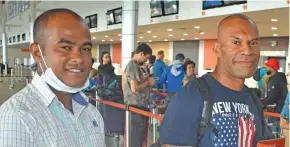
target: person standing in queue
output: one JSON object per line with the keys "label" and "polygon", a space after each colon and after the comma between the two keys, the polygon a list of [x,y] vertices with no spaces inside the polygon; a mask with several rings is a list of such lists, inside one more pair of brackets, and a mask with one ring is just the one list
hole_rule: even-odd
{"label": "person standing in queue", "polygon": [[[140,44],[134,52],[134,54],[132,58],[127,65],[124,71],[122,79],[123,83],[122,84],[124,96],[124,100],[125,104],[144,110],[148,111],[148,108],[146,108],[150,102],[150,89],[154,84],[155,82],[153,77],[148,77],[143,76],[140,65],[142,65],[149,59],[152,54],[152,49],[146,44]],[[138,113],[131,112],[131,123],[130,142],[129,147],[142,147],[143,142],[146,137],[146,131],[148,123],[148,118],[145,116],[137,114]]]}
{"label": "person standing in queue", "polygon": [[[164,58],[164,51],[160,50],[162,51],[158,51],[157,56],[157,58],[154,63],[154,76],[156,79],[160,79],[159,78],[162,74],[166,68],[166,66],[163,60]],[[162,89],[163,87],[162,85],[157,82],[156,82],[154,86],[157,89]]]}
{"label": "person standing in queue", "polygon": [[34,42],[30,46],[30,51],[38,65],[37,71],[34,76],[32,82],[5,102],[0,108],[0,146],[14,147],[18,146],[33,147],[54,147],[59,146],[82,147],[105,147],[104,123],[102,117],[96,108],[89,103],[87,98],[81,91],[89,85],[88,75],[92,67],[92,59],[91,50],[92,46],[91,37],[88,26],[81,16],[70,10],[66,9],[51,9],[38,16],[34,23],[33,30]]}
{"label": "person standing in queue", "polygon": [[[207,129],[204,135],[200,136],[200,124],[204,107],[203,99],[197,86],[194,82],[190,82],[178,92],[172,102],[168,107],[162,122],[160,133],[160,142],[164,147],[166,144],[181,147],[197,147],[242,147],[249,146],[256,147],[258,141],[262,139],[262,122],[258,106],[248,90],[244,83],[246,78],[251,77],[256,70],[260,55],[259,34],[258,28],[253,20],[246,16],[241,14],[233,14],[220,21],[218,28],[218,38],[214,45],[214,52],[217,57],[217,62],[215,70],[210,74],[202,76],[208,85],[211,92],[213,104],[212,110],[211,123],[213,130]],[[256,102],[259,102],[257,97]]]}
{"label": "person standing in queue", "polygon": [[195,69],[195,63],[193,61],[189,60],[185,62],[184,65],[184,70],[186,74],[185,75],[183,81],[183,86],[184,86],[190,81],[195,79],[196,78]]}
{"label": "person standing in queue", "polygon": [[[280,69],[279,62],[276,58],[271,58],[265,62],[265,64],[267,71],[267,76],[269,76],[269,79],[267,84],[267,88],[266,97],[261,100],[262,103],[265,109],[268,105],[276,104],[275,108],[274,108],[273,112],[278,113],[280,113],[281,112],[284,105],[285,99],[288,91],[287,88],[287,80],[285,74],[277,71]],[[279,118],[269,118],[268,123],[272,123],[273,124],[271,127],[272,131],[278,133],[280,133],[280,122]]]}

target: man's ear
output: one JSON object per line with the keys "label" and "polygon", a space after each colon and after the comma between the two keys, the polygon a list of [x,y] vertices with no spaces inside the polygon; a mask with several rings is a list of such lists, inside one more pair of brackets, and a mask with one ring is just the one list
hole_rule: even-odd
{"label": "man's ear", "polygon": [[214,45],[213,50],[217,57],[219,58],[221,53],[221,51],[220,44],[217,42],[215,42]]}
{"label": "man's ear", "polygon": [[37,43],[33,43],[31,44],[30,45],[30,49],[29,47],[30,52],[32,55],[34,59],[37,63],[40,63],[42,59],[41,57],[41,53],[40,53],[38,44]]}

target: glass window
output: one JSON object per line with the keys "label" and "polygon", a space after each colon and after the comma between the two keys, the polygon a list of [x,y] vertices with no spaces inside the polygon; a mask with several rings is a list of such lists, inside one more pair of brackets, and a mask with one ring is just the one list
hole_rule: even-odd
{"label": "glass window", "polygon": [[114,23],[122,23],[122,8],[118,9],[114,11],[115,20],[116,22]]}
{"label": "glass window", "polygon": [[115,20],[114,22],[114,16],[113,11],[108,11],[106,15],[107,17],[107,25],[111,25],[114,24]]}
{"label": "glass window", "polygon": [[96,28],[97,26],[97,14],[90,16],[89,20],[90,18],[90,27],[92,28]]}
{"label": "glass window", "polygon": [[14,35],[13,37],[13,43],[17,42],[16,41],[16,37]]}
{"label": "glass window", "polygon": [[178,14],[178,1],[174,0],[164,0],[164,11],[165,15],[174,14]]}
{"label": "glass window", "polygon": [[26,34],[24,32],[22,35],[22,41],[26,41]]}
{"label": "glass window", "polygon": [[160,0],[151,0],[150,5],[151,13],[151,17],[155,17],[162,16],[163,15],[162,10],[162,5]]}
{"label": "glass window", "polygon": [[18,42],[22,41],[20,39],[20,35],[17,35],[17,42]]}

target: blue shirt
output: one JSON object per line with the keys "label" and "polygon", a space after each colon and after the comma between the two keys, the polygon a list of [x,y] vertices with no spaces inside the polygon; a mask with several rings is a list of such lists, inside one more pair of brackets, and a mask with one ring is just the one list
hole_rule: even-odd
{"label": "blue shirt", "polygon": [[[154,63],[153,67],[154,77],[159,78],[161,76],[164,71],[166,67],[165,63],[161,60],[159,59],[157,59]],[[154,86],[155,88],[159,89],[163,88],[162,84],[159,84],[157,81]]]}
{"label": "blue shirt", "polygon": [[258,86],[261,87],[263,86],[263,78],[267,73],[267,71],[265,67],[262,67],[260,70],[260,80],[258,82]]}
{"label": "blue shirt", "polygon": [[219,131],[218,136],[216,136],[210,131],[206,132],[205,136],[201,140],[199,144],[198,143],[199,126],[203,107],[203,101],[196,85],[192,82],[190,82],[177,93],[168,107],[162,122],[160,133],[160,143],[181,146],[215,147],[235,147],[244,146],[241,144],[253,144],[253,147],[256,147],[257,142],[261,139],[262,135],[261,119],[258,114],[257,108],[252,98],[244,85],[243,91],[234,91],[223,86],[210,75],[206,73],[205,77],[212,90],[213,100],[214,101],[211,121]]}
{"label": "blue shirt", "polygon": [[285,102],[283,108],[281,112],[281,117],[289,121],[289,92],[286,97]]}
{"label": "blue shirt", "polygon": [[155,83],[161,84],[159,85],[166,84],[167,92],[172,93],[178,92],[182,87],[183,83],[183,80],[185,73],[182,63],[176,62],[176,63],[166,68],[165,70],[159,78],[159,80]]}

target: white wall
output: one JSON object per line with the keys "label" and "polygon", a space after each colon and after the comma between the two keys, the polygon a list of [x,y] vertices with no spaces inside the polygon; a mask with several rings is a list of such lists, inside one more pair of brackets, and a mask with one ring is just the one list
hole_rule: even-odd
{"label": "white wall", "polygon": [[[21,52],[21,50],[19,49],[11,48],[7,48],[7,56],[8,58],[6,59],[15,58],[30,58],[30,53],[28,52]],[[2,48],[0,48],[0,61],[2,64]]]}
{"label": "white wall", "polygon": [[[225,15],[231,13],[238,13],[271,9],[286,7],[288,7],[286,0],[272,1],[248,0],[247,10],[243,10],[243,5],[236,5],[220,8],[210,9],[205,11],[207,15],[203,16],[202,13],[202,1],[179,1],[179,19],[177,20],[175,15],[153,18],[151,23],[149,0],[145,1],[139,1],[139,17],[138,22],[139,26],[142,25],[148,25],[158,23],[190,19],[193,19],[212,16]],[[122,1],[88,1],[84,2],[74,1],[43,1],[37,5],[38,9],[46,10],[54,8],[67,8],[72,10],[78,13],[83,17],[94,14],[98,13],[98,28],[89,30],[92,32],[98,32],[116,29],[120,29],[122,26],[122,24],[107,26],[106,17],[106,11],[112,9],[122,7]],[[20,24],[23,26],[16,28],[14,27],[6,30],[8,34],[8,37],[16,35],[25,32],[29,34],[29,11],[25,11],[23,15],[15,17],[15,18],[7,22],[13,24]],[[37,17],[41,12],[40,10],[37,14]],[[28,42],[30,37],[27,35]]]}

